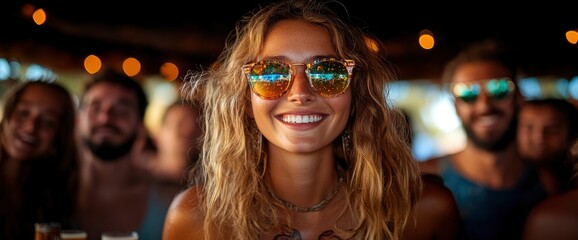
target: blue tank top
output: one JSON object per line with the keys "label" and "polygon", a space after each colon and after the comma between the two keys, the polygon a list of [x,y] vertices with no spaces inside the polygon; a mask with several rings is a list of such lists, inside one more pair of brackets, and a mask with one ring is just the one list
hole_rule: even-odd
{"label": "blue tank top", "polygon": [[443,179],[444,183],[453,193],[458,206],[464,227],[465,234],[469,240],[478,240],[521,239],[524,223],[527,215],[532,208],[538,203],[547,197],[547,193],[542,186],[536,171],[533,167],[527,165],[519,182],[513,188],[495,190],[475,183],[465,178],[458,173],[451,164],[448,156],[441,159],[441,170],[440,174]]}
{"label": "blue tank top", "polygon": [[162,234],[164,226],[164,222],[166,214],[168,210],[170,203],[163,203],[160,198],[158,191],[158,187],[156,184],[151,187],[148,197],[147,209],[141,227],[137,231],[139,235],[139,240],[158,240],[162,239]]}

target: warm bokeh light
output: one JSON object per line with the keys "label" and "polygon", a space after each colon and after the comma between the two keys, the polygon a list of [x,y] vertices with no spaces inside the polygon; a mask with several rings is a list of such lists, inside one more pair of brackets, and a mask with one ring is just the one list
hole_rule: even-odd
{"label": "warm bokeh light", "polygon": [[22,15],[26,17],[32,17],[33,14],[36,9],[34,5],[30,4],[24,4],[21,9]]}
{"label": "warm bokeh light", "polygon": [[32,16],[32,17],[34,21],[37,25],[41,25],[44,24],[47,18],[45,11],[41,8],[40,8],[36,10],[35,10]]}
{"label": "warm bokeh light", "polygon": [[373,51],[376,52],[380,51],[379,50],[378,44],[377,44],[375,39],[365,37],[365,42],[368,47],[369,48]]}
{"label": "warm bokeh light", "polygon": [[179,70],[177,66],[173,63],[169,62],[165,62],[167,63],[162,64],[160,68],[160,73],[163,79],[170,81],[174,81],[178,76],[179,74]]}
{"label": "warm bokeh light", "polygon": [[426,29],[421,31],[420,34],[418,41],[420,46],[424,49],[428,50],[433,48],[435,44],[435,40],[432,32]]}
{"label": "warm bokeh light", "polygon": [[125,59],[122,65],[122,68],[126,75],[130,76],[131,77],[136,75],[140,72],[141,68],[141,65],[139,61],[135,58],[129,57],[130,58]]}
{"label": "warm bokeh light", "polygon": [[93,74],[97,72],[101,69],[102,65],[101,59],[94,55],[90,55],[86,57],[84,61],[84,67],[86,71],[90,74]]}
{"label": "warm bokeh light", "polygon": [[569,30],[571,31],[567,31],[565,35],[568,42],[572,44],[577,44],[578,42],[578,31],[574,30]]}

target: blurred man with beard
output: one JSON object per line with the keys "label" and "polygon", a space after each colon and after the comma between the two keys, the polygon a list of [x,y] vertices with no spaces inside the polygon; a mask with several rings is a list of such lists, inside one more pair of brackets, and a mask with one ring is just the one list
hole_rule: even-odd
{"label": "blurred man with beard", "polygon": [[462,123],[467,139],[464,149],[456,153],[428,160],[421,163],[422,171],[440,175],[443,179],[445,185],[452,191],[457,202],[467,239],[520,239],[523,225],[529,210],[539,202],[548,197],[534,168],[519,157],[516,142],[516,135],[518,112],[523,100],[516,83],[517,67],[510,54],[498,41],[486,40],[466,48],[447,64],[442,77],[443,81],[448,87],[454,98],[455,110]]}
{"label": "blurred man with beard", "polygon": [[80,189],[78,198],[79,208],[75,215],[75,221],[78,228],[87,231],[89,240],[100,240],[102,232],[111,231],[137,231],[141,240],[148,239],[161,240],[165,214],[171,202],[179,189],[175,186],[164,185],[155,180],[150,173],[137,166],[134,158],[144,155],[139,153],[147,136],[143,120],[148,103],[147,97],[139,82],[120,73],[108,69],[90,79],[86,84],[80,102],[77,119],[77,126],[82,148],[81,152],[82,160]]}

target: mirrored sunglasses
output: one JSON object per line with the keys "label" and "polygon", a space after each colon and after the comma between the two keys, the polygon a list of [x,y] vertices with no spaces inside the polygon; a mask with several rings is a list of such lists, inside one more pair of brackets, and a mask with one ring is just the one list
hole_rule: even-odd
{"label": "mirrored sunglasses", "polygon": [[244,65],[242,69],[248,80],[251,89],[255,94],[264,99],[276,99],[287,93],[291,86],[294,76],[293,66],[297,66],[302,65],[306,67],[305,73],[311,88],[321,96],[327,98],[331,98],[339,95],[345,92],[349,85],[355,64],[353,60],[340,60],[332,58],[322,58],[306,64],[302,63],[298,63],[290,64],[275,60],[266,60]]}
{"label": "mirrored sunglasses", "polygon": [[495,100],[501,100],[505,99],[513,93],[515,89],[515,85],[513,81],[509,78],[497,78],[483,81],[469,82],[455,83],[451,84],[450,89],[453,96],[458,99],[466,103],[471,103],[475,102],[477,98],[482,92],[482,88],[486,92],[488,96]]}

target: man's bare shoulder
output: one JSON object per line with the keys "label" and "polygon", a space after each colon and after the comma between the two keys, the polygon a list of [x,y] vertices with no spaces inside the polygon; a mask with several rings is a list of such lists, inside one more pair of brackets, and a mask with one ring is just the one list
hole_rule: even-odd
{"label": "man's bare shoulder", "polygon": [[198,187],[190,187],[177,195],[172,202],[167,214],[165,221],[163,236],[163,239],[203,239],[203,227],[204,215],[201,209],[201,201],[199,200],[201,195],[201,189]]}

